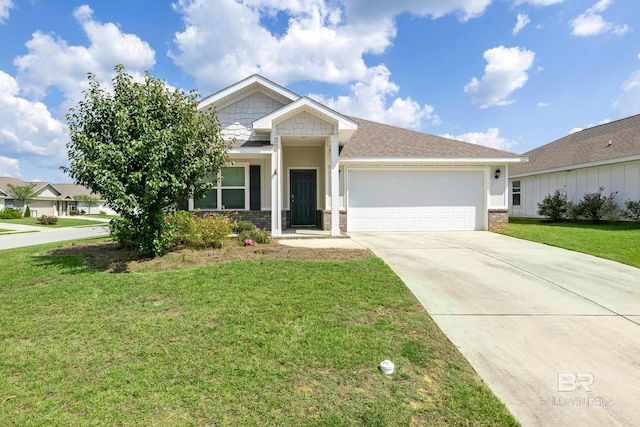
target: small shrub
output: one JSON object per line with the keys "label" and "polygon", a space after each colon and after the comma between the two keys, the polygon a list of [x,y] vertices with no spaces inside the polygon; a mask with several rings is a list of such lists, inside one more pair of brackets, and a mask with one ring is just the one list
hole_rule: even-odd
{"label": "small shrub", "polygon": [[101,215],[106,215],[106,211],[102,210],[100,210],[99,213]]}
{"label": "small shrub", "polygon": [[29,218],[31,217],[31,213],[29,205],[27,205],[24,212],[24,216],[25,218]]}
{"label": "small shrub", "polygon": [[195,218],[191,212],[183,211],[177,211],[166,216],[165,219],[169,228],[173,232],[172,241],[173,245],[179,244],[196,245],[197,231],[197,224]]}
{"label": "small shrub", "polygon": [[113,218],[109,223],[110,234],[118,244],[122,248],[135,249],[135,237],[138,231],[129,221],[124,218]]}
{"label": "small shrub", "polygon": [[634,221],[640,221],[640,201],[626,200],[625,203],[625,208],[623,212],[624,216]]}
{"label": "small shrub", "polygon": [[18,210],[10,208],[6,208],[1,212],[0,213],[0,219],[19,219],[23,216],[20,210]]}
{"label": "small shrub", "polygon": [[572,201],[567,201],[566,208],[567,208],[566,217],[570,220],[575,222],[579,220],[580,218],[580,210],[578,209],[578,205]]}
{"label": "small shrub", "polygon": [[604,191],[604,187],[600,187],[598,192],[590,193],[586,193],[580,201],[577,206],[578,211],[581,216],[592,221],[595,225],[599,223],[604,219],[614,219],[617,215],[619,208],[615,202],[614,199],[617,192],[612,193],[608,196],[605,197],[602,193]]}
{"label": "small shrub", "polygon": [[256,225],[250,221],[246,220],[241,220],[237,222],[236,222],[233,227],[233,232],[239,234],[240,234],[246,231],[250,231],[248,232],[254,231],[257,229]]}
{"label": "small shrub", "polygon": [[[111,235],[121,248],[134,249],[143,255],[153,257],[164,254],[171,246],[172,240],[172,229],[166,225],[164,214],[158,215],[149,215],[141,220],[139,218],[124,216],[112,219],[109,224]],[[161,226],[156,225],[155,222],[160,222]]]}
{"label": "small shrub", "polygon": [[251,231],[244,231],[238,234],[237,239],[243,243],[247,240],[251,240],[253,243],[264,244],[270,243],[271,236],[269,232],[265,229],[257,228]]}
{"label": "small shrub", "polygon": [[57,224],[58,218],[54,216],[51,216],[43,215],[37,219],[37,222],[42,225],[53,225]]}
{"label": "small shrub", "polygon": [[563,219],[567,216],[568,208],[568,203],[566,191],[557,189],[552,195],[550,194],[545,197],[541,203],[538,203],[538,214],[547,218],[552,221],[559,221]]}
{"label": "small shrub", "polygon": [[231,221],[228,217],[218,214],[212,214],[206,216],[197,218],[196,222],[197,226],[197,238],[193,241],[199,246],[217,248],[221,248],[226,240],[227,241],[232,230]]}

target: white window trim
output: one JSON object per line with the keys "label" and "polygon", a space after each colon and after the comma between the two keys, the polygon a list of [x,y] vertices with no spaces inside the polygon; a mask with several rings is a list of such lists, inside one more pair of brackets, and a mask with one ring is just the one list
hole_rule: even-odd
{"label": "white window trim", "polygon": [[[522,206],[522,181],[520,180],[515,180],[513,181],[512,181],[511,202],[512,206],[517,207],[518,207]],[[517,195],[515,194],[519,195],[519,204],[516,205],[514,202],[514,195]],[[516,187],[515,184],[516,182],[520,184]],[[515,191],[516,189],[517,188],[517,191]]]}
{"label": "white window trim", "polygon": [[[220,210],[235,211],[245,211],[250,209],[250,188],[249,184],[250,174],[250,162],[234,162],[223,166],[224,167],[244,167],[244,186],[223,186],[222,181],[221,170],[219,171],[216,179],[217,183],[216,187],[211,191],[216,191],[216,197],[217,205],[215,209],[209,208],[197,208],[196,203],[194,199],[194,210],[198,209],[202,211],[216,211]],[[228,209],[222,205],[222,193],[223,189],[240,189],[244,190],[244,208],[232,208]]]}

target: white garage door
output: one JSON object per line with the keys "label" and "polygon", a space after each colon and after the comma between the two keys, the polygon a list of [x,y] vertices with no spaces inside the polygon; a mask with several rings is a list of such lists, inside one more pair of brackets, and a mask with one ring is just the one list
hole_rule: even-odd
{"label": "white garage door", "polygon": [[482,171],[448,171],[348,170],[348,192],[347,225],[349,231],[420,231],[443,230],[484,230],[484,202],[485,198],[484,183],[484,175]]}

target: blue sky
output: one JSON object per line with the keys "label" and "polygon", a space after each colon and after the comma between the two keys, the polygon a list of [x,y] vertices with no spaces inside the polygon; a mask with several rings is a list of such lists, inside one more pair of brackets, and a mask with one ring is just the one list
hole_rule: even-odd
{"label": "blue sky", "polygon": [[581,129],[640,113],[640,2],[627,0],[206,0],[149,1],[0,0],[0,176],[12,176],[27,180],[71,182],[58,168],[66,163],[67,126],[64,114],[81,99],[88,71],[106,83],[112,78],[114,65],[120,63],[138,78],[148,71],[177,89],[197,89],[203,97],[256,72],[302,95],[308,95],[345,114],[522,153]]}

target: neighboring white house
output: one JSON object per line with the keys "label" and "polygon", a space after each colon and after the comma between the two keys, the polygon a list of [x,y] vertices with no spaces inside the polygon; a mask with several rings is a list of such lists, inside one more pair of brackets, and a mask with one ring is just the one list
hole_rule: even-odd
{"label": "neighboring white house", "polygon": [[105,206],[101,200],[96,204],[90,207],[84,202],[75,199],[76,196],[85,195],[100,198],[100,196],[93,193],[87,188],[79,185],[71,184],[55,184],[44,182],[27,182],[11,177],[0,177],[0,210],[7,208],[25,209],[21,202],[14,200],[8,187],[8,183],[17,186],[23,186],[29,184],[35,184],[32,197],[29,203],[28,203],[32,217],[38,217],[43,215],[54,216],[65,216],[70,215],[75,211],[96,214],[102,212],[109,214],[116,214],[113,210]]}
{"label": "neighboring white house", "polygon": [[510,196],[509,216],[538,218],[538,203],[558,189],[566,191],[569,200],[577,202],[587,193],[595,192],[604,187],[604,196],[617,191],[615,201],[623,208],[625,200],[640,200],[640,114],[576,132],[523,154],[529,158],[529,162],[514,165],[509,168]]}
{"label": "neighboring white house", "polygon": [[206,198],[187,202],[189,210],[237,212],[238,216],[270,229],[275,237],[288,227],[318,227],[337,235],[345,231],[484,230],[506,227],[508,208],[507,166],[525,161],[520,155],[343,115],[307,97],[302,97],[258,75],[253,75],[202,100],[198,110],[216,109],[225,140],[231,142],[230,161],[221,171],[222,181]]}

